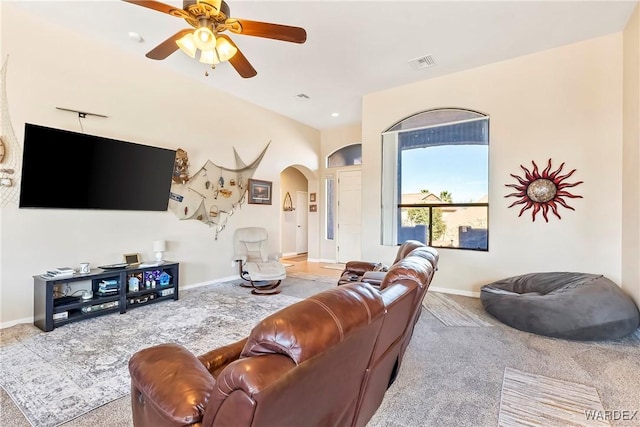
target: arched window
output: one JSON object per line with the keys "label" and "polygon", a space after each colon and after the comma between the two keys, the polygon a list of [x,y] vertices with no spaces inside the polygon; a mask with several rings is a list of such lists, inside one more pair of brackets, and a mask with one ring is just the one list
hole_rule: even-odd
{"label": "arched window", "polygon": [[335,151],[327,157],[327,168],[331,168],[358,165],[362,164],[362,144],[356,143],[341,148]]}
{"label": "arched window", "polygon": [[404,119],[382,134],[383,154],[382,189],[383,197],[383,225],[382,236],[383,244],[400,244],[408,239],[418,240],[433,247],[480,250],[488,251],[488,188],[489,116],[478,112],[464,109],[445,108],[426,111]]}

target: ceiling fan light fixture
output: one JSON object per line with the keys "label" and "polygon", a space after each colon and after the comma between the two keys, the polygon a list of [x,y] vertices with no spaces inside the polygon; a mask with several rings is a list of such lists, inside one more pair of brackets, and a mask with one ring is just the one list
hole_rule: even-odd
{"label": "ceiling fan light fixture", "polygon": [[203,51],[208,50],[213,50],[216,46],[216,39],[214,34],[212,30],[204,25],[196,29],[193,34],[196,47]]}
{"label": "ceiling fan light fixture", "polygon": [[221,60],[214,48],[211,50],[205,50],[201,51],[201,53],[199,61],[206,64],[213,65],[218,64],[222,61]]}
{"label": "ceiling fan light fixture", "polygon": [[225,38],[219,37],[216,43],[216,50],[221,62],[222,61],[227,61],[233,57],[237,53],[238,49],[234,46],[227,40]]}
{"label": "ceiling fan light fixture", "polygon": [[192,58],[195,58],[195,56],[197,49],[193,34],[189,33],[184,36],[176,41],[176,43],[181,50]]}

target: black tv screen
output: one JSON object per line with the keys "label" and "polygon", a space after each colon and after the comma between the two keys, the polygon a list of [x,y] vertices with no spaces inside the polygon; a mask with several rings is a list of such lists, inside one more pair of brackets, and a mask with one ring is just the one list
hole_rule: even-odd
{"label": "black tv screen", "polygon": [[25,130],[19,208],[51,208],[154,211],[167,211],[176,150],[166,149],[26,123]]}

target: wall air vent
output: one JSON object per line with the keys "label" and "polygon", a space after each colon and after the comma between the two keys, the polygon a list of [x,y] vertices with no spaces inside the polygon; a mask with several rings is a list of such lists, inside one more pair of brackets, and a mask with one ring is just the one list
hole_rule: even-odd
{"label": "wall air vent", "polygon": [[409,60],[409,63],[413,69],[418,70],[430,67],[436,65],[435,61],[432,56],[433,55],[427,55]]}

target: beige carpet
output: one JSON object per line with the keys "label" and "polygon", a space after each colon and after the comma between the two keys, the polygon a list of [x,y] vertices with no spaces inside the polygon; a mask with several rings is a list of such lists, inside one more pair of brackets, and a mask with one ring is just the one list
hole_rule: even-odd
{"label": "beige carpet", "polygon": [[609,422],[605,419],[605,412],[597,391],[594,387],[533,374],[506,367],[504,375],[498,424],[499,427],[518,427],[525,426],[536,427],[559,426],[585,427],[610,426]]}

